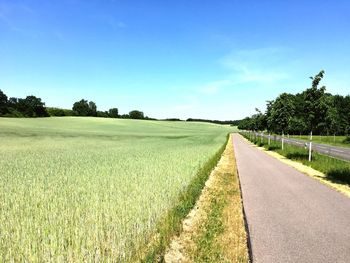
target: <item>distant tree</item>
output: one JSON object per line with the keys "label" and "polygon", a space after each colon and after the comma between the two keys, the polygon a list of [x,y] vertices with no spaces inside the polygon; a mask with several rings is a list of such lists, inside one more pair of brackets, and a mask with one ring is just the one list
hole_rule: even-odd
{"label": "distant tree", "polygon": [[97,108],[96,104],[92,101],[89,102],[89,107],[90,111],[89,112],[89,116],[97,116]]}
{"label": "distant tree", "polygon": [[6,95],[0,90],[0,116],[5,114],[8,113],[8,99]]}
{"label": "distant tree", "polygon": [[50,116],[66,116],[65,113],[65,111],[63,109],[51,107],[47,107],[47,111]]}
{"label": "distant tree", "polygon": [[163,119],[163,121],[183,121],[181,119],[177,118],[165,118],[167,119]]}
{"label": "distant tree", "polygon": [[335,95],[333,98],[334,106],[336,110],[339,115],[339,122],[338,126],[339,130],[338,134],[344,135],[345,134],[349,134],[350,130],[349,131],[350,125],[350,97],[349,95],[344,97],[340,95]]}
{"label": "distant tree", "polygon": [[159,120],[157,119],[152,117],[146,116],[145,115],[144,120]]}
{"label": "distant tree", "polygon": [[[278,96],[275,100],[267,101],[266,110],[264,117],[266,121],[267,130],[278,133],[285,132],[296,134],[309,134],[311,130],[315,134],[331,134],[346,135],[350,133],[350,96],[332,95],[326,92],[326,86],[318,87],[325,73],[322,69],[316,76],[312,77],[311,87],[302,92],[295,95],[284,93]],[[238,128],[243,129],[256,130],[260,125],[263,118],[258,111],[257,113],[240,121]]]}
{"label": "distant tree", "polygon": [[270,113],[268,122],[274,132],[280,133],[284,133],[288,132],[289,123],[294,115],[295,114],[294,99],[293,101],[294,95],[286,93],[282,93],[282,94],[278,96],[271,106],[271,111]]}
{"label": "distant tree", "polygon": [[132,119],[144,119],[144,113],[140,111],[136,110],[131,111],[129,113],[129,117]]}
{"label": "distant tree", "polygon": [[253,121],[252,123],[252,119],[251,117],[247,117],[240,121],[240,122],[238,126],[238,129],[245,130],[253,130],[254,128]]}
{"label": "distant tree", "polygon": [[270,100],[272,101],[266,101],[266,110],[265,114],[266,118],[266,125],[267,131],[271,132],[272,130],[273,132],[274,126],[273,128],[274,124],[273,119],[271,116],[272,113],[274,100]]}
{"label": "distant tree", "polygon": [[288,126],[288,132],[291,134],[302,134],[307,133],[307,126],[303,119],[295,116],[291,118],[290,118]]}
{"label": "distant tree", "polygon": [[325,72],[322,70],[314,77],[310,77],[312,80],[312,87],[303,92],[304,100],[304,110],[309,131],[317,132],[321,129],[324,124],[325,117],[328,109],[327,101],[325,92],[326,88],[325,86],[318,88],[318,86],[323,77]]}
{"label": "distant tree", "polygon": [[12,97],[11,96],[8,100],[8,103],[9,107],[16,107],[16,106],[18,102],[18,98]]}
{"label": "distant tree", "polygon": [[17,110],[22,113],[25,117],[45,117],[49,116],[49,115],[45,107],[45,103],[42,102],[41,99],[31,95],[32,96],[28,96],[24,99],[19,99],[17,100],[17,104],[15,106],[16,110]]}
{"label": "distant tree", "polygon": [[119,116],[120,118],[124,119],[128,119],[131,117],[127,114],[123,114]]}
{"label": "distant tree", "polygon": [[108,112],[109,116],[109,117],[114,118],[118,118],[119,114],[118,116],[118,109],[116,108],[112,108],[108,110],[110,111]]}
{"label": "distant tree", "polygon": [[252,122],[254,129],[252,130],[263,131],[266,129],[267,124],[266,120],[266,116],[257,108],[255,110],[256,112],[257,113],[252,116]]}
{"label": "distant tree", "polygon": [[8,114],[4,115],[6,116],[13,117],[25,117],[24,114],[19,111],[18,106],[19,99],[14,97],[10,97],[8,100],[8,108],[7,106]]}
{"label": "distant tree", "polygon": [[228,125],[229,124],[235,126],[239,125],[239,124],[241,120],[227,120],[223,121],[219,120],[201,119],[193,118],[189,118],[185,120],[188,122],[205,122],[219,124],[224,124]]}
{"label": "distant tree", "polygon": [[90,111],[89,105],[87,100],[82,99],[82,100],[79,101],[74,103],[73,106],[72,110],[77,114],[75,115],[82,116],[88,116]]}
{"label": "distant tree", "polygon": [[107,111],[97,111],[97,117],[109,118],[110,116],[109,117],[109,112]]}
{"label": "distant tree", "polygon": [[326,114],[325,121],[325,128],[327,132],[328,135],[328,133],[335,134],[339,134],[340,132],[339,128],[341,128],[340,125],[341,122],[339,114],[337,111],[338,110],[334,107],[329,107],[329,108]]}

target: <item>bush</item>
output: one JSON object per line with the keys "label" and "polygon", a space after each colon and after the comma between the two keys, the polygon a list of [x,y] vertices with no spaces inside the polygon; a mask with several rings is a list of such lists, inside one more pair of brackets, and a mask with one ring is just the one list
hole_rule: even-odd
{"label": "bush", "polygon": [[337,180],[350,184],[350,168],[344,167],[336,169],[332,169],[327,173],[327,177],[328,176]]}
{"label": "bush", "polygon": [[264,145],[264,143],[259,141],[257,144],[259,147],[263,147]]}
{"label": "bush", "polygon": [[350,144],[350,136],[347,136],[343,141],[343,143],[348,144]]}
{"label": "bush", "polygon": [[272,151],[281,149],[281,146],[277,145],[269,145],[267,148],[267,150]]}
{"label": "bush", "polygon": [[59,108],[48,107],[47,109],[47,113],[48,112],[50,116],[66,116],[64,110]]}

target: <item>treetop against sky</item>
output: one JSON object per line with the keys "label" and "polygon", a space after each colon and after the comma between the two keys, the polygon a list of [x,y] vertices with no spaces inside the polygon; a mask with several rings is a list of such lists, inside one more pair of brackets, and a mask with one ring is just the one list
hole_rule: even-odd
{"label": "treetop against sky", "polygon": [[282,92],[298,93],[310,86],[309,77],[324,69],[326,73],[324,81],[328,92],[344,95],[348,93],[348,74],[350,67],[350,38],[349,1],[225,1],[183,1],[106,1],[88,0],[35,1],[1,0],[0,5],[0,89],[10,96],[21,97],[31,94],[41,97],[47,106],[70,108],[73,103],[83,98],[95,101],[102,111],[117,106],[124,113],[136,108],[141,109],[150,116],[158,118],[176,117],[181,118],[238,119],[254,113],[255,106],[264,110],[265,101],[272,99]]}

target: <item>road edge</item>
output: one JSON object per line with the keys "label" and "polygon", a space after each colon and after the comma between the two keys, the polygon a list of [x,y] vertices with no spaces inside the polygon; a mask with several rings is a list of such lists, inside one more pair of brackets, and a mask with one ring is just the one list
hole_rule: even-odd
{"label": "road edge", "polygon": [[256,148],[270,156],[284,163],[302,173],[305,175],[310,177],[316,180],[330,188],[344,195],[349,198],[350,198],[350,186],[347,185],[342,183],[331,182],[331,181],[327,179],[327,176],[323,173],[299,162],[289,159],[284,156],[283,156],[276,152],[267,150],[263,147],[259,147],[254,144],[245,138],[240,134],[239,134],[244,140],[252,146]]}
{"label": "road edge", "polygon": [[249,226],[245,210],[243,200],[243,194],[241,184],[240,176],[238,168],[237,163],[235,152],[235,148],[233,142],[234,139],[232,134],[231,133],[232,142],[232,146],[234,154],[234,160],[236,164],[236,173],[238,178],[239,190],[240,190],[241,202],[243,218],[246,232],[246,237],[248,253],[248,259],[250,263],[254,262],[253,261],[252,244],[250,234]]}

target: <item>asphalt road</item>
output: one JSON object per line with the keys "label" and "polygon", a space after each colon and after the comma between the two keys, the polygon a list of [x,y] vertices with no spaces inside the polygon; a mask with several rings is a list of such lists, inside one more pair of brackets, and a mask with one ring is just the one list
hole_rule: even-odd
{"label": "asphalt road", "polygon": [[[350,148],[344,147],[340,147],[324,144],[314,143],[313,141],[312,145],[312,149],[317,152],[326,155],[336,158],[348,161],[350,161]],[[293,145],[301,147],[305,147],[305,143],[307,143],[307,148],[309,144],[309,142],[305,141],[306,140],[293,139],[285,137],[283,142]],[[271,140],[274,139],[281,141],[281,137],[279,136],[271,136]],[[264,134],[264,138],[268,139],[268,135]]]}
{"label": "asphalt road", "polygon": [[250,235],[251,250],[253,262],[350,262],[350,199],[334,190],[303,174],[291,167],[268,155],[245,141],[239,134],[234,134],[233,143],[242,190],[243,202]]}

